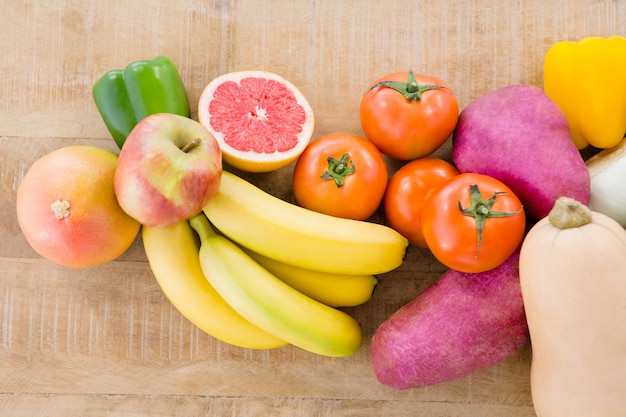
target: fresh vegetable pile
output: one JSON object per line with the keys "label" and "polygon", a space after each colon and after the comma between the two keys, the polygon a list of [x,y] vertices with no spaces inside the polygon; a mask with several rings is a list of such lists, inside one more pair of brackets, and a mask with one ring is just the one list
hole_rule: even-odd
{"label": "fresh vegetable pile", "polygon": [[[369,302],[379,275],[399,267],[411,245],[427,250],[449,270],[437,281],[381,324],[371,339],[371,360],[379,382],[400,389],[436,384],[463,377],[507,359],[531,340],[533,350],[531,390],[541,417],[585,415],[618,416],[626,407],[619,394],[626,388],[626,193],[620,175],[626,168],[626,38],[616,37],[556,43],[545,56],[544,89],[525,84],[504,86],[476,98],[460,111],[453,89],[441,79],[409,71],[389,74],[371,83],[362,98],[358,116],[364,133],[338,132],[311,140],[315,118],[310,104],[293,84],[277,75],[259,70],[224,74],[210,82],[200,96],[197,122],[190,117],[186,91],[174,64],[166,57],[132,63],[124,70],[112,70],[94,84],[93,99],[120,152],[104,191],[116,197],[106,208],[131,219],[125,235],[141,233],[149,264],[166,297],[196,326],[221,341],[249,349],[273,349],[288,344],[325,356],[349,356],[361,348],[363,335],[359,323],[341,308]],[[38,236],[54,234],[58,240],[75,241],[80,214],[95,209],[99,199],[69,201],[63,206],[34,197],[40,191],[28,188],[28,173],[18,193],[19,223],[34,249],[49,260],[71,266],[92,266],[115,259],[121,252],[109,252],[88,262],[63,262],[54,251],[44,250]],[[277,198],[237,175],[235,169],[252,173],[281,169],[292,163],[294,204]],[[450,161],[430,156],[450,139],[452,148]],[[589,146],[606,149],[585,162],[579,150]],[[402,168],[389,173],[386,158],[402,161]],[[109,225],[103,220],[88,230],[95,237]],[[387,225],[370,221],[377,209],[384,212]],[[90,242],[92,251],[107,246],[107,240]],[[584,401],[578,392],[593,393]]]}

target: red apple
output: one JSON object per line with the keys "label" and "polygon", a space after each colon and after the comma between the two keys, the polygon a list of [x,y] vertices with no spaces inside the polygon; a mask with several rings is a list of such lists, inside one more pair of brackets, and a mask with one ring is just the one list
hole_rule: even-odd
{"label": "red apple", "polygon": [[152,227],[167,227],[187,219],[200,212],[203,208],[218,191],[222,172],[221,152],[218,143],[210,132],[199,123],[189,118],[169,113],[161,113],[148,116],[140,121],[130,133],[120,153],[114,177],[114,188],[119,204],[126,213],[144,225]]}

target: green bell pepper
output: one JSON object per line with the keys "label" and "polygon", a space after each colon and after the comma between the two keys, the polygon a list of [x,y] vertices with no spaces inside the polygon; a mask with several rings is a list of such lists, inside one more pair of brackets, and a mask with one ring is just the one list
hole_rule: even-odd
{"label": "green bell pepper", "polygon": [[184,84],[175,66],[169,58],[162,56],[158,56],[152,60],[142,60],[131,63],[124,69],[113,69],[104,74],[94,85],[92,91],[93,98],[100,114],[106,126],[119,148],[121,149],[129,133],[140,120],[149,115],[157,113],[173,113],[190,118],[190,111],[188,99]]}

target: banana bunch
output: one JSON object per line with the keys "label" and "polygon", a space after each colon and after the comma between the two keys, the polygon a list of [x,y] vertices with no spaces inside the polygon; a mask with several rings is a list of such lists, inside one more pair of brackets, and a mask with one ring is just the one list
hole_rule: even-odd
{"label": "banana bunch", "polygon": [[255,349],[269,349],[283,346],[288,343],[258,328],[240,315],[229,305],[211,285],[202,272],[199,256],[199,243],[196,234],[187,220],[167,228],[158,228],[142,226],[142,239],[151,270],[163,292],[178,311],[200,329],[219,340],[241,347]]}
{"label": "banana bunch", "polygon": [[391,271],[402,264],[408,243],[404,237],[390,227],[375,223],[346,219],[322,214],[279,199],[230,172],[223,171],[220,188],[217,194],[203,209],[210,222],[223,234],[240,245],[269,258],[305,269],[338,274],[357,275],[375,275]]}
{"label": "banana bunch", "polygon": [[164,293],[176,308],[195,325],[217,339],[238,346],[255,349],[269,349],[291,344],[311,352],[327,356],[347,356],[356,352],[363,342],[360,324],[346,313],[336,308],[360,305],[369,300],[377,283],[376,274],[390,271],[401,264],[407,244],[406,240],[390,228],[376,224],[335,218],[307,210],[274,197],[235,175],[224,171],[220,191],[204,211],[189,220],[166,229],[142,227],[144,245],[151,268]]}
{"label": "banana bunch", "polygon": [[327,356],[348,356],[356,352],[361,346],[362,336],[359,323],[346,313],[319,302],[305,295],[279,279],[251,258],[237,244],[215,232],[205,216],[201,214],[194,217],[189,221],[200,237],[201,243],[199,256],[202,269],[207,279],[233,308],[252,323],[271,334],[296,346],[311,352]]}

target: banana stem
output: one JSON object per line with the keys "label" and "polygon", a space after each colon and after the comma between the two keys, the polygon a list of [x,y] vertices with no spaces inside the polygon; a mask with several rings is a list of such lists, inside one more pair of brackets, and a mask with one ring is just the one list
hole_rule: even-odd
{"label": "banana stem", "polygon": [[216,234],[209,222],[208,219],[204,213],[199,213],[188,220],[190,225],[196,232],[199,235],[201,243],[205,241]]}

